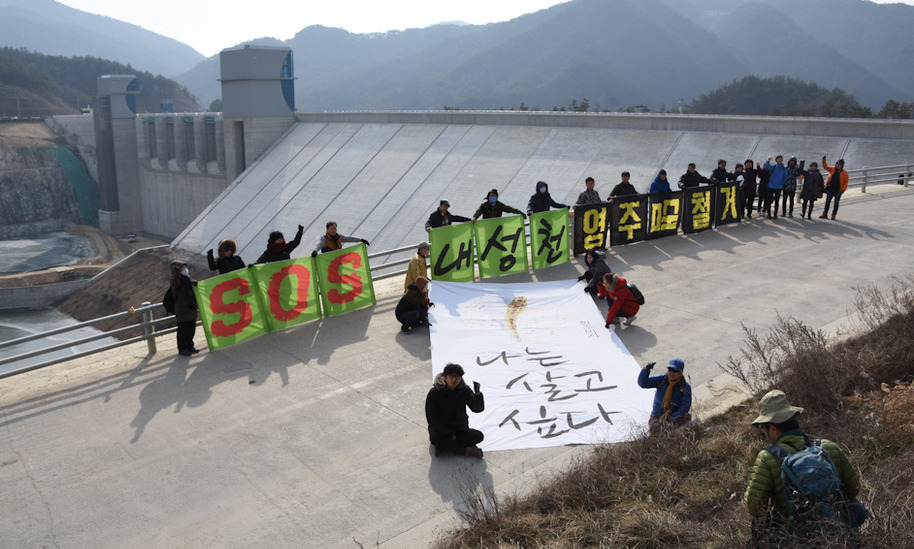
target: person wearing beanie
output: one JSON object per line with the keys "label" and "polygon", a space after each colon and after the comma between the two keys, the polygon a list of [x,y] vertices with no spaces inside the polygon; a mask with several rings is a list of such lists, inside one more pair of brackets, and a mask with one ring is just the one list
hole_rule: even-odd
{"label": "person wearing beanie", "polygon": [[535,188],[535,193],[530,198],[528,202],[527,211],[528,216],[532,214],[549,211],[550,207],[558,209],[567,208],[567,205],[555,202],[549,193],[548,184],[543,181],[537,181]]}
{"label": "person wearing beanie", "polygon": [[442,199],[439,203],[439,207],[431,214],[425,225],[425,231],[430,233],[431,229],[450,225],[455,222],[466,222],[471,220],[465,217],[449,213],[449,201]]}
{"label": "person wearing beanie", "polygon": [[637,382],[641,388],[656,388],[653,402],[652,411],[648,422],[650,433],[653,435],[665,428],[671,428],[685,425],[691,421],[690,411],[692,398],[690,385],[683,377],[684,361],[679,358],[674,358],[668,363],[666,375],[650,376],[650,372],[656,363],[651,362],[641,369]]}
{"label": "person wearing beanie", "polygon": [[473,382],[473,390],[463,380],[464,370],[459,364],[448,363],[441,373],[435,376],[433,386],[429,391],[426,398],[425,409],[430,441],[434,447],[436,457],[448,452],[458,455],[482,458],[484,453],[477,445],[485,438],[483,433],[469,427],[467,408],[476,413],[483,412],[486,404],[478,382]]}
{"label": "person wearing beanie", "polygon": [[200,351],[194,347],[193,342],[198,312],[198,308],[193,289],[195,283],[191,280],[187,264],[183,261],[175,260],[170,263],[170,272],[171,276],[169,289],[173,299],[173,311],[177,325],[176,340],[180,356],[189,356]]}
{"label": "person wearing beanie", "polygon": [[481,216],[484,219],[499,217],[505,212],[521,215],[522,217],[526,218],[525,214],[519,210],[503,203],[498,200],[498,193],[497,189],[492,189],[487,194],[486,201],[482,203],[473,215],[472,220],[474,221]]}
{"label": "person wearing beanie", "polygon": [[599,294],[608,298],[609,308],[606,317],[605,326],[608,330],[612,324],[617,324],[623,319],[626,326],[630,326],[641,308],[635,295],[628,285],[626,279],[615,273],[607,273],[603,277],[598,288]]}
{"label": "person wearing beanie", "polygon": [[284,238],[283,233],[276,231],[271,232],[268,239],[267,248],[261,255],[256,262],[260,264],[291,259],[290,255],[299,245],[304,229],[303,225],[298,225],[298,229],[294,240],[287,243]]}
{"label": "person wearing beanie", "polygon": [[814,439],[807,436],[799,427],[798,416],[805,410],[801,407],[791,406],[785,393],[780,390],[772,390],[763,396],[759,402],[759,414],[752,423],[759,431],[764,439],[772,445],[759,451],[751,470],[745,496],[748,511],[753,518],[751,547],[775,546],[768,544],[782,538],[786,530],[790,530],[790,523],[782,481],[781,462],[787,455],[793,454],[809,446],[817,445],[826,451],[841,482],[841,490],[845,498],[849,515],[854,517],[853,530],[869,516],[869,512],[860,503],[853,500],[859,492],[860,482],[857,472],[841,449],[834,443],[825,439]]}
{"label": "person wearing beanie", "polygon": [[326,233],[320,237],[316,246],[311,253],[312,257],[316,257],[318,252],[323,253],[341,249],[343,243],[351,243],[360,242],[368,246],[370,245],[369,241],[365,239],[339,234],[337,228],[337,224],[334,220],[326,223]]}
{"label": "person wearing beanie", "polygon": [[649,190],[649,194],[667,193],[671,191],[670,185],[667,179],[667,172],[662,168],[651,184]]}
{"label": "person wearing beanie", "polygon": [[832,210],[831,219],[835,220],[841,196],[846,190],[849,182],[849,177],[844,168],[844,159],[838,160],[834,167],[829,166],[825,155],[822,158],[822,167],[830,174],[825,184],[826,190],[826,200],[823,212],[819,219],[827,219],[830,202],[834,199],[834,209]]}
{"label": "person wearing beanie", "polygon": [[428,289],[429,279],[420,276],[412,283],[407,288],[397,305],[395,311],[395,316],[401,324],[401,332],[410,332],[413,326],[428,326],[428,310],[433,304],[428,297]]}
{"label": "person wearing beanie", "polygon": [[235,255],[237,251],[237,244],[234,239],[228,238],[221,241],[218,246],[218,259],[214,258],[213,249],[207,251],[207,259],[210,270],[217,270],[222,274],[245,268],[245,264],[240,255]]}
{"label": "person wearing beanie", "polygon": [[423,241],[418,246],[417,251],[412,258],[408,266],[404,286],[404,291],[408,290],[410,285],[420,277],[428,279],[427,268],[427,261],[430,251],[430,246],[428,242]]}

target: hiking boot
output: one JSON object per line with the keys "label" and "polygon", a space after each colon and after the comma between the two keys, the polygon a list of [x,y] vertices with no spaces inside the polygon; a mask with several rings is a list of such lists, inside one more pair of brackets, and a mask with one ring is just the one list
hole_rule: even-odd
{"label": "hiking boot", "polygon": [[833,213],[831,217],[831,220],[835,220],[836,216],[837,215]]}
{"label": "hiking boot", "polygon": [[634,316],[629,317],[626,319],[624,321],[625,326],[629,326],[634,322],[637,317],[636,315],[632,315]]}
{"label": "hiking boot", "polygon": [[186,349],[179,351],[179,355],[182,356],[190,356],[193,354],[191,350],[189,349]]}
{"label": "hiking boot", "polygon": [[409,333],[411,331],[411,327],[408,325],[405,324],[401,325],[401,332],[405,333]]}
{"label": "hiking boot", "polygon": [[483,450],[475,446],[471,446],[466,449],[465,455],[469,457],[473,457],[482,458],[483,456]]}
{"label": "hiking boot", "polygon": [[827,215],[828,214],[824,213],[818,217],[821,219],[827,219]]}

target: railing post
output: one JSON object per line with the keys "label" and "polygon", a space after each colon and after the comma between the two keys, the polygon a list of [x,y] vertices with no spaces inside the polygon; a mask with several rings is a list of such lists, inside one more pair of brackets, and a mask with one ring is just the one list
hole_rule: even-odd
{"label": "railing post", "polygon": [[[144,336],[147,342],[148,354],[153,355],[157,352],[155,336],[155,327],[151,325],[146,325],[144,328]],[[143,323],[146,324],[153,322],[153,309],[149,309],[143,311]],[[145,308],[151,305],[150,302],[143,302],[141,306]]]}
{"label": "railing post", "polygon": [[906,175],[904,179],[904,186],[907,187],[909,186],[910,179],[914,173],[912,173],[912,165],[907,165]]}
{"label": "railing post", "polygon": [[863,171],[863,181],[861,193],[866,193],[866,189],[868,177],[868,168],[864,166]]}

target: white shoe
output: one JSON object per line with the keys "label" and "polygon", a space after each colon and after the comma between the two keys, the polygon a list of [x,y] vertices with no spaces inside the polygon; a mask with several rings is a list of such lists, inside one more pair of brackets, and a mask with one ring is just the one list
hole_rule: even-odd
{"label": "white shoe", "polygon": [[637,317],[638,316],[634,315],[630,317],[629,317],[626,319],[624,321],[625,326],[629,326]]}

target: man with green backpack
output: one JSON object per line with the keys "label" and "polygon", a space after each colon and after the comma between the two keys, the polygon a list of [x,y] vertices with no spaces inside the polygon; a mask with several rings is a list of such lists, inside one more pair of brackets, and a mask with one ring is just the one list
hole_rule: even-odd
{"label": "man with green backpack", "polygon": [[841,449],[830,440],[809,438],[799,427],[797,417],[804,408],[790,406],[784,391],[774,390],[766,394],[759,403],[759,416],[752,422],[771,444],[759,452],[752,468],[745,496],[748,509],[753,518],[752,537],[747,547],[775,547],[790,537],[851,539],[860,525],[870,514],[862,504],[854,499],[860,488],[859,476]]}

